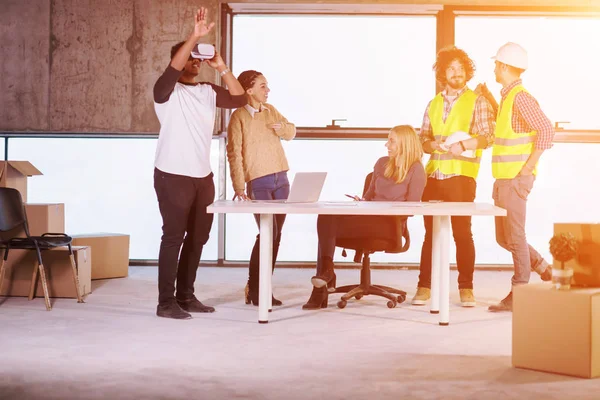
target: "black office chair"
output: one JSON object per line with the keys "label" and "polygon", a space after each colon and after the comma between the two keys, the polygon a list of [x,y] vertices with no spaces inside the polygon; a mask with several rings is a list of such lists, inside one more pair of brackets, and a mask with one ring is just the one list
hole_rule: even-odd
{"label": "black office chair", "polygon": [[[410,237],[406,222],[407,216],[396,216],[396,237],[392,240],[372,238],[349,239],[339,238],[336,241],[336,246],[344,248],[343,256],[346,249],[351,249],[356,251],[354,261],[358,263],[362,261],[361,278],[359,284],[349,285],[336,288],[333,293],[345,293],[337,303],[338,308],[343,308],[347,305],[347,301],[353,297],[359,300],[366,295],[377,295],[388,299],[387,304],[388,308],[394,308],[397,304],[405,301],[407,293],[404,291],[386,286],[371,284],[370,255],[376,252],[380,251],[388,253],[402,253],[407,251],[410,245]],[[372,178],[372,173],[366,176],[363,194],[364,195],[368,189]]]}
{"label": "black office chair", "polygon": [[72,238],[63,233],[45,233],[41,236],[30,236],[27,219],[21,195],[18,190],[11,188],[0,188],[0,232],[12,232],[20,234],[24,231],[26,237],[14,237],[0,241],[0,249],[4,249],[4,256],[1,263],[0,270],[0,288],[2,287],[5,271],[5,264],[9,254],[9,249],[20,249],[37,250],[38,267],[34,267],[30,289],[29,300],[34,299],[37,285],[38,270],[41,278],[47,311],[51,310],[46,277],[41,254],[42,251],[57,247],[67,246],[69,250],[69,254],[72,267],[73,278],[76,289],[78,303],[83,303],[79,287],[79,282],[77,272],[77,268],[71,245]]}

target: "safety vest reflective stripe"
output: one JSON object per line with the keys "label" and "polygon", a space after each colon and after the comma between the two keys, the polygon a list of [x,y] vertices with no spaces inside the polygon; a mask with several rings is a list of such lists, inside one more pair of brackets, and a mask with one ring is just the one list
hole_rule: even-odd
{"label": "safety vest reflective stripe", "polygon": [[468,157],[459,156],[455,156],[450,153],[435,153],[431,154],[431,160],[459,160],[474,163],[480,163],[481,157],[470,158]]}
{"label": "safety vest reflective stripe", "polygon": [[514,162],[525,161],[529,158],[529,154],[512,154],[510,155],[493,155],[492,158],[492,163],[497,162],[495,163],[502,162]]}
{"label": "safety vest reflective stripe", "polygon": [[526,144],[535,142],[536,139],[535,136],[522,136],[524,137],[514,138],[497,138],[495,139],[495,143],[496,145],[505,146],[512,146],[522,144]]}

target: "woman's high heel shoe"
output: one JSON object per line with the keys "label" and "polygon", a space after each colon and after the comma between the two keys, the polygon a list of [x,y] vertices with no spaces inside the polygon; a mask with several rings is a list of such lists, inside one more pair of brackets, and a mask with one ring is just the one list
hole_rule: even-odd
{"label": "woman's high heel shoe", "polygon": [[[250,292],[249,287],[250,286],[246,285],[245,290],[245,304],[253,304],[254,306],[258,306],[259,302],[258,301],[258,293]],[[272,306],[279,306],[283,305],[282,301],[276,299],[273,295],[272,300]]]}
{"label": "woman's high heel shoe", "polygon": [[328,304],[328,292],[326,287],[318,288],[314,287],[307,303],[302,306],[302,309],[307,310],[314,310],[323,308],[327,308]]}

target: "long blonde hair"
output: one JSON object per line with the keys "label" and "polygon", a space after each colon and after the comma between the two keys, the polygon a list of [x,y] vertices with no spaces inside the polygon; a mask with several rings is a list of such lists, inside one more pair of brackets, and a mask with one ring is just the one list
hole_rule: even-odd
{"label": "long blonde hair", "polygon": [[412,126],[408,125],[400,125],[393,127],[389,132],[395,136],[396,140],[396,154],[390,156],[384,173],[385,177],[393,179],[398,183],[403,182],[406,177],[411,166],[416,162],[422,162],[423,152],[422,146],[416,132]]}

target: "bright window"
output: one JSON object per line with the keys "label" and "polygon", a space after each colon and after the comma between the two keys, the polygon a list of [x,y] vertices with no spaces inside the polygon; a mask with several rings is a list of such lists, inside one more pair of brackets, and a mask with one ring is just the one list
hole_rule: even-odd
{"label": "bright window", "polygon": [[431,16],[266,16],[240,15],[233,18],[233,71],[236,76],[246,69],[258,70],[264,74],[272,91],[268,101],[298,126],[325,127],[334,119],[347,119],[338,125],[346,127],[390,127],[401,124],[410,124],[419,128],[426,104],[434,94],[435,81],[431,66],[435,60],[436,20]]}
{"label": "bright window", "polygon": [[[78,234],[104,232],[130,234],[130,259],[157,259],[162,231],[162,222],[153,185],[154,156],[157,139],[84,139],[28,138],[20,139],[10,138],[9,143],[9,160],[28,160],[44,174],[28,178],[28,203],[65,203],[65,222],[67,234]],[[217,260],[217,226],[215,218],[209,241],[205,247],[202,256],[202,260]],[[213,139],[211,150],[211,168],[218,172],[218,141]]]}
{"label": "bright window", "polygon": [[597,39],[600,35],[600,22],[593,18],[521,17],[502,17],[462,16],[456,18],[456,44],[465,50],[476,62],[477,72],[470,86],[474,87],[478,82],[486,82],[496,98],[500,99],[500,85],[495,82],[494,73],[494,61],[490,59],[501,45],[509,41],[519,43],[528,51],[529,61],[529,68],[522,76],[525,86],[538,100],[542,108],[553,122],[570,121],[564,127],[568,129],[600,129],[600,121],[597,117],[597,95],[600,91],[600,43]]}

